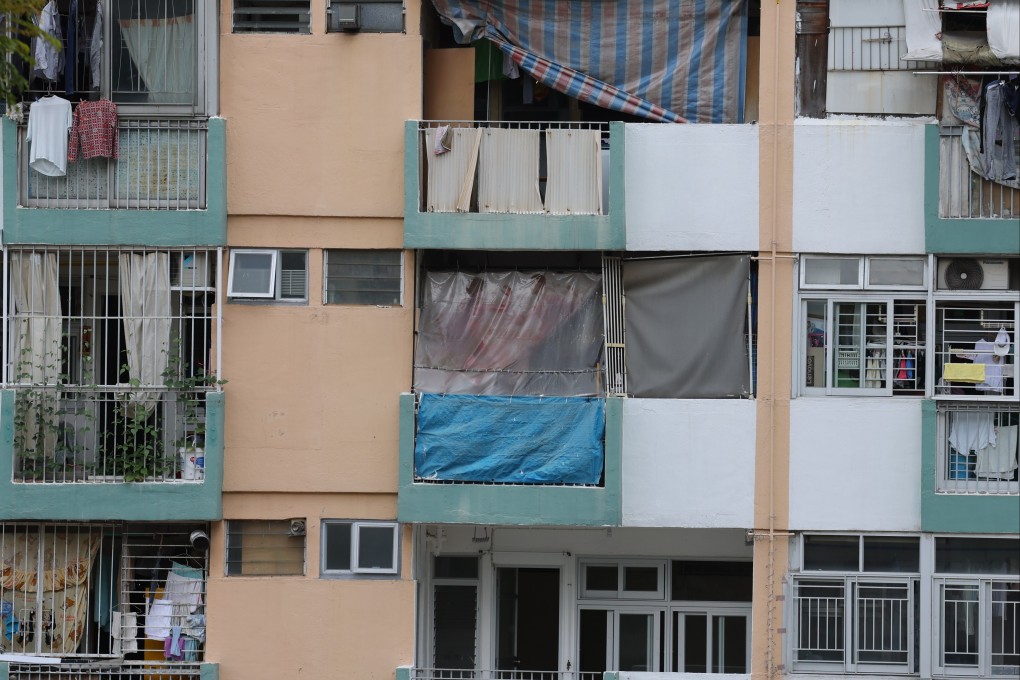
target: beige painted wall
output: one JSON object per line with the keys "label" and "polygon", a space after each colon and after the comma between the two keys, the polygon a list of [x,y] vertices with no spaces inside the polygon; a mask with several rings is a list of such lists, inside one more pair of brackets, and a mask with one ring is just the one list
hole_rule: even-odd
{"label": "beige painted wall", "polygon": [[791,365],[793,278],[792,239],[794,86],[796,5],[795,1],[761,4],[758,117],[759,121],[759,294],[757,410],[756,425],[754,582],[752,624],[752,671],[754,679],[783,677],[783,580],[788,562],[790,377]]}
{"label": "beige painted wall", "polygon": [[400,217],[402,213],[403,187],[403,121],[421,117],[422,42],[419,33],[419,4],[407,2],[406,34],[325,34],[325,0],[312,0],[312,31],[310,35],[232,34],[232,1],[222,2],[220,54],[220,111],[227,120],[227,165],[229,210],[231,214],[280,215],[296,214]]}
{"label": "beige painted wall", "polygon": [[369,518],[392,519],[395,514],[395,496],[381,498],[361,495],[230,495],[225,498],[225,518],[307,518],[306,576],[274,577],[224,577],[224,525],[220,522],[213,527],[208,594],[210,605],[207,618],[209,646],[206,660],[220,663],[220,677],[224,680],[280,679],[285,680],[367,680],[393,677],[395,667],[412,662],[414,635],[414,584],[411,578],[411,529],[405,526],[402,536],[400,577],[390,579],[321,579],[318,575],[320,518]]}
{"label": "beige painted wall", "polygon": [[[226,381],[224,492],[245,491],[361,492],[376,493],[395,492],[397,483],[398,437],[398,394],[411,388],[412,296],[406,289],[404,307],[322,305],[323,249],[309,249],[309,303],[297,305],[228,302],[223,305],[223,351],[222,374]],[[405,255],[405,285],[408,289],[413,263],[410,253]],[[291,241],[290,247],[306,246],[309,242]]]}

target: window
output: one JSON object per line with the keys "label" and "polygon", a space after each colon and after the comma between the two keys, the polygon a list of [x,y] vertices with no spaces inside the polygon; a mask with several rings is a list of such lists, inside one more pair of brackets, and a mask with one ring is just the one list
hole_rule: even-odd
{"label": "window", "polygon": [[623,562],[609,561],[582,561],[580,566],[582,578],[582,598],[614,599],[664,599],[664,564],[660,562],[630,561]]}
{"label": "window", "polygon": [[325,273],[325,304],[399,306],[402,299],[402,252],[397,250],[345,250],[326,250]]}
{"label": "window", "polygon": [[802,549],[803,571],[815,573],[794,576],[794,665],[796,670],[842,673],[859,672],[912,673],[919,667],[914,647],[919,625],[919,539],[915,537],[876,536],[803,536]]}
{"label": "window", "polygon": [[[449,677],[462,677],[456,670],[474,669],[478,645],[478,621],[479,569],[478,558],[474,556],[444,556],[433,557],[433,580],[431,601],[432,643],[429,656],[432,660],[432,666],[439,669],[456,669]],[[470,678],[470,672],[462,674]]]}
{"label": "window", "polygon": [[231,520],[227,522],[226,551],[226,576],[272,576],[303,575],[305,566],[305,544],[306,522],[303,518],[284,520]]}
{"label": "window", "polygon": [[233,0],[233,33],[291,33],[306,34],[310,32],[310,0]]}
{"label": "window", "polygon": [[935,604],[933,631],[937,634],[935,674],[989,677],[1016,676],[1020,673],[1020,640],[1016,635],[1020,620],[1020,540],[1010,539],[936,537],[935,543]]}
{"label": "window", "polygon": [[[925,392],[926,321],[927,313],[926,301],[921,295],[926,287],[926,262],[923,258],[833,257],[804,256],[801,260],[801,315],[803,351],[801,387],[804,394],[823,394],[865,396],[904,395],[923,396]],[[817,292],[823,289],[833,290],[828,294]],[[904,291],[897,294],[892,289]]]}
{"label": "window", "polygon": [[283,302],[302,302],[307,300],[307,252],[302,250],[242,249],[235,249],[230,251],[230,275],[228,285],[228,296],[233,299],[262,299]]}
{"label": "window", "polygon": [[1015,301],[986,299],[982,300],[954,298],[935,301],[936,376],[938,380],[936,396],[965,399],[970,398],[991,399],[1017,395],[1015,371],[1015,324],[1020,314],[1020,304]]}
{"label": "window", "polygon": [[321,572],[323,576],[336,575],[360,575],[383,574],[396,575],[399,570],[399,537],[398,524],[392,523],[323,520],[322,525]]}
{"label": "window", "polygon": [[[75,3],[57,2],[42,13],[40,24],[52,33],[54,24],[62,40],[62,53],[75,52],[72,37],[77,37],[78,55],[62,68],[40,73],[16,57],[14,66],[29,76],[29,89],[23,94],[28,102],[54,90],[67,94],[67,99],[77,102],[90,99],[98,89],[99,96],[116,102],[121,117],[136,113],[151,113],[190,116],[204,111],[206,79],[204,56],[210,52],[208,41],[215,40],[216,5],[198,0],[162,0],[158,2],[139,0],[79,0]],[[98,46],[98,59],[93,60],[88,45]],[[73,36],[66,30],[69,25],[79,26]]]}

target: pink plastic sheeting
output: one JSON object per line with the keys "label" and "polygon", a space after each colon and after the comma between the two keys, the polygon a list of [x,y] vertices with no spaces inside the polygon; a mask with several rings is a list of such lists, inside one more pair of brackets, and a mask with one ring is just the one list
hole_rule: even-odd
{"label": "pink plastic sheeting", "polygon": [[423,303],[415,360],[414,389],[419,392],[453,394],[583,396],[602,394],[599,369],[604,337],[600,274],[587,272],[505,271],[476,273],[428,272],[424,280]]}

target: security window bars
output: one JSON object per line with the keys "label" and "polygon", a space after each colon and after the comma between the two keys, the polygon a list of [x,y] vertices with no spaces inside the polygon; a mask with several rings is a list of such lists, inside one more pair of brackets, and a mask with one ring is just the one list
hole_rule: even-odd
{"label": "security window bars", "polygon": [[97,92],[101,98],[110,99],[118,105],[120,115],[143,113],[190,117],[204,112],[205,103],[207,39],[216,37],[213,29],[217,9],[214,4],[195,0],[78,0],[74,2],[55,2],[41,14],[40,25],[59,38],[62,52],[70,55],[62,69],[39,70],[15,56],[13,64],[27,76],[30,88],[22,94],[26,102],[57,92],[74,102],[87,100]]}
{"label": "security window bars", "polygon": [[321,575],[368,575],[373,574],[396,575],[399,570],[399,526],[395,523],[323,520],[322,525]]}
{"label": "security window bars", "polygon": [[226,576],[272,576],[303,575],[305,568],[305,520],[300,519],[284,520],[231,520],[227,522],[226,563]]}
{"label": "security window bars", "polygon": [[1020,303],[1013,300],[979,300],[955,298],[935,301],[935,326],[937,397],[956,399],[1015,399],[1017,394],[1016,367],[1016,322],[1020,314]]}
{"label": "security window bars", "polygon": [[[4,564],[4,577],[0,582],[0,613],[4,622],[0,639],[0,653],[38,657],[38,661],[74,657],[77,664],[58,666],[51,672],[35,666],[36,675],[27,675],[27,669],[12,665],[11,678],[126,678],[138,675],[100,675],[111,666],[94,666],[90,663],[115,658],[139,675],[142,666],[160,668],[167,678],[179,673],[190,680],[187,670],[203,660],[205,641],[205,599],[207,576],[207,553],[201,538],[208,535],[208,527],[202,524],[134,523],[106,523],[102,524],[0,524],[0,564]],[[164,655],[166,641],[177,628],[181,633],[171,655]],[[141,658],[146,649],[159,646],[159,658]],[[73,667],[77,674],[63,675]]]}
{"label": "security window bars", "polygon": [[245,249],[232,249],[230,255],[230,274],[228,282],[228,297],[234,300],[247,299],[283,302],[302,302],[307,300],[307,250]]}
{"label": "security window bars", "polygon": [[333,250],[325,251],[325,300],[326,304],[357,305],[400,306],[402,297],[402,253],[398,250]]}
{"label": "security window bars", "polygon": [[201,481],[204,471],[205,398],[208,392],[218,389],[217,368],[209,363],[217,317],[215,312],[217,251],[186,249],[34,248],[10,248],[5,252],[7,309],[5,328],[5,383],[15,390],[14,433],[14,477],[16,482]]}
{"label": "security window bars", "polygon": [[310,0],[233,0],[233,33],[287,33],[306,34],[310,32]]}
{"label": "security window bars", "polygon": [[940,402],[938,410],[937,448],[938,492],[961,494],[1020,494],[1018,479],[1018,431],[1020,427],[1020,406],[1015,403],[1003,403],[985,404]]}
{"label": "security window bars", "polygon": [[936,673],[943,675],[967,675],[985,677],[1016,677],[1020,672],[1020,581],[997,578],[968,579],[946,578],[935,581],[937,603],[936,620]]}
{"label": "security window bars", "polygon": [[915,668],[914,641],[918,632],[917,602],[918,580],[901,578],[896,579],[852,577],[841,578],[800,577],[795,582],[795,636],[794,669],[841,673],[864,672],[909,673]]}

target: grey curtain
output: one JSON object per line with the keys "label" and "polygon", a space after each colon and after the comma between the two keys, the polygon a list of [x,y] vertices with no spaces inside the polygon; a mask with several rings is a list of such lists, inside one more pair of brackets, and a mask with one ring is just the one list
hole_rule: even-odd
{"label": "grey curtain", "polygon": [[747,396],[751,392],[745,329],[750,258],[744,254],[736,255],[624,261],[623,278],[625,298],[626,356],[629,391],[636,397],[667,398],[718,398]]}

